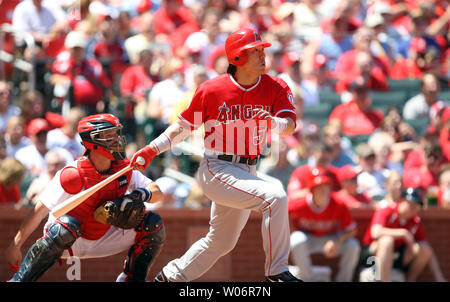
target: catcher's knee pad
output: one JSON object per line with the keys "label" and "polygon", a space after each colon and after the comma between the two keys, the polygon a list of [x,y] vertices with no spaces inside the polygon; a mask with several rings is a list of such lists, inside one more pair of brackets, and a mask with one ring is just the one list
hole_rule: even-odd
{"label": "catcher's knee pad", "polygon": [[28,282],[35,281],[57,261],[61,256],[64,250],[70,248],[76,240],[81,234],[81,228],[79,222],[74,218],[70,216],[62,216],[49,227],[46,235],[35,242],[27,252],[17,272],[9,281],[15,281]]}
{"label": "catcher's knee pad", "polygon": [[146,276],[149,268],[158,255],[165,241],[166,234],[162,219],[159,215],[150,211],[145,216],[141,223],[135,228],[137,234],[136,235],[135,244],[129,249],[128,258],[125,263],[124,271],[127,276],[127,281],[145,281]]}

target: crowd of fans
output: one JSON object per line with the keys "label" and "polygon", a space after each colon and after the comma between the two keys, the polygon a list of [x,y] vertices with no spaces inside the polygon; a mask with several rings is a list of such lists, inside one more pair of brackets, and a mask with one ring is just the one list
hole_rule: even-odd
{"label": "crowd of fans", "polygon": [[[0,201],[30,206],[59,168],[84,153],[76,129],[81,116],[108,111],[118,116],[124,124],[128,142],[128,156],[162,132],[189,103],[196,88],[203,82],[227,71],[228,64],[224,47],[225,37],[238,28],[250,27],[259,31],[263,39],[273,44],[266,50],[267,72],[286,81],[293,93],[297,112],[297,128],[295,134],[286,138],[272,137],[270,145],[278,144],[276,158],[271,154],[260,160],[259,171],[280,181],[287,191],[289,200],[295,204],[311,197],[312,189],[309,176],[316,168],[325,173],[334,200],[348,208],[382,209],[402,200],[402,191],[406,188],[419,188],[425,206],[450,208],[450,96],[450,4],[444,0],[297,0],[43,0],[0,0],[0,25],[11,24],[15,34],[0,34],[3,50],[18,59],[33,62],[35,77],[34,89],[30,90],[27,75],[11,62],[0,62]],[[164,188],[167,201],[162,205],[202,207],[210,205],[194,181],[198,155],[175,156],[167,152],[167,156],[155,160],[146,172]],[[162,174],[168,168],[186,174],[187,178],[175,180]],[[392,95],[387,102],[378,103],[375,98],[395,89],[404,94]],[[348,255],[359,253],[359,246],[350,241]],[[344,211],[346,219],[343,228],[352,225],[351,215]],[[306,239],[296,234],[295,245],[300,246]],[[196,139],[190,139],[192,149],[200,147]],[[344,271],[339,278],[346,279],[352,272]],[[312,115],[324,109],[326,116]],[[304,258],[299,266],[309,267]],[[31,35],[35,43],[30,44],[27,35]],[[418,127],[413,121],[425,121]],[[355,264],[354,259],[342,259]]]}

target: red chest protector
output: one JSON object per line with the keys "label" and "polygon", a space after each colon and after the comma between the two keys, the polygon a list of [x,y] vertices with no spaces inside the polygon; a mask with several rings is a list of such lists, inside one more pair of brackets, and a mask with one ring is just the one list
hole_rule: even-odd
{"label": "red chest protector", "polygon": [[[81,237],[90,240],[96,240],[102,237],[109,229],[110,225],[101,223],[96,220],[93,214],[96,208],[106,201],[117,199],[125,195],[132,175],[132,171],[129,172],[110,183],[94,194],[78,206],[66,214],[77,219],[81,225]],[[107,175],[102,175],[97,171],[88,158],[84,157],[77,160],[77,167],[66,167],[61,173],[61,184],[66,192],[73,194],[79,193],[80,189],[74,189],[74,184],[78,182],[79,186],[84,189],[88,189],[111,175],[124,168],[129,164],[129,160],[118,161],[112,162],[112,173]],[[78,179],[73,178],[78,177]]]}

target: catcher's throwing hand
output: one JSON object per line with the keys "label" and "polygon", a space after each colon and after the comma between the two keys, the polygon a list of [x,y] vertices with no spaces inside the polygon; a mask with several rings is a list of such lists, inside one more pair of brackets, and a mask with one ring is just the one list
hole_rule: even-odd
{"label": "catcher's throwing hand", "polygon": [[137,189],[127,195],[115,200],[105,202],[105,203],[96,209],[94,216],[96,220],[104,224],[109,224],[124,229],[128,229],[135,228],[143,220],[145,213],[145,208],[144,201],[148,201],[151,197],[151,193],[145,189]]}

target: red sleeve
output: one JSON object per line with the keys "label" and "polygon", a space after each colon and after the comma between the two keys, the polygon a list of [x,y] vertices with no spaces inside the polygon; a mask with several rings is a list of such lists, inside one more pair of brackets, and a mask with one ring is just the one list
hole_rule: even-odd
{"label": "red sleeve", "polygon": [[450,131],[447,129],[443,128],[440,132],[440,135],[439,140],[443,153],[446,158],[446,159],[450,161]]}
{"label": "red sleeve", "polygon": [[282,118],[287,118],[287,117],[291,118],[295,123],[296,119],[296,115],[293,95],[289,87],[282,79],[278,79],[280,84],[280,90],[276,99],[273,104],[273,112],[274,116]]}
{"label": "red sleeve", "polygon": [[370,85],[373,90],[380,91],[385,91],[389,90],[389,87],[386,76],[384,75],[382,70],[381,69],[381,68],[374,67],[372,69],[370,81]]}
{"label": "red sleeve", "polygon": [[345,111],[344,108],[345,110],[344,104],[341,104],[334,108],[329,117],[330,121],[332,119],[337,119],[341,121],[343,120],[343,115]]}
{"label": "red sleeve", "polygon": [[305,184],[302,176],[305,175],[305,166],[301,166],[294,170],[291,175],[288,184],[287,189],[287,193],[288,199],[293,199],[292,196],[294,193],[304,188]]}
{"label": "red sleeve", "polygon": [[343,204],[339,204],[341,214],[339,215],[341,220],[341,225],[343,230],[347,230],[354,229],[356,226],[356,224],[352,216],[348,207]]}
{"label": "red sleeve", "polygon": [[204,123],[206,118],[205,113],[204,99],[205,95],[204,86],[201,85],[196,91],[188,107],[178,115],[181,121],[189,126],[193,129],[200,127]]}
{"label": "red sleeve", "polygon": [[124,72],[121,78],[120,83],[120,91],[123,96],[131,96],[133,93],[135,85],[133,69],[132,67],[128,67]]}
{"label": "red sleeve", "polygon": [[422,223],[420,222],[419,222],[417,231],[416,232],[414,237],[416,241],[427,241],[427,237],[425,231],[425,230]]}
{"label": "red sleeve", "polygon": [[389,207],[385,207],[387,208],[384,208],[376,210],[372,218],[371,225],[372,226],[377,224],[383,226],[387,226],[387,221],[391,213],[391,209]]}

